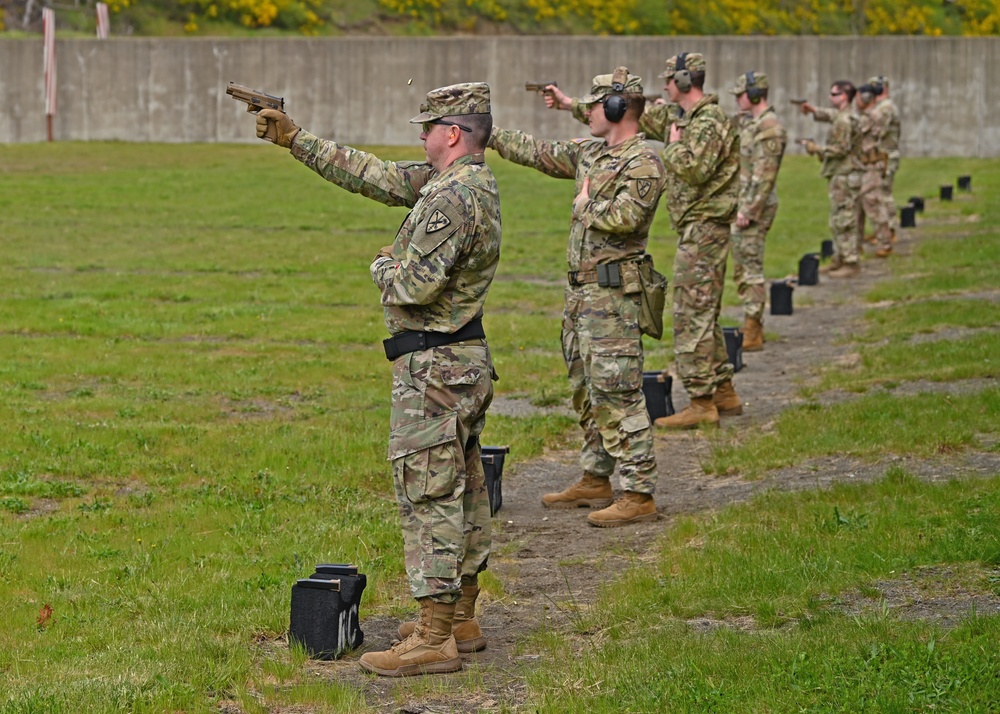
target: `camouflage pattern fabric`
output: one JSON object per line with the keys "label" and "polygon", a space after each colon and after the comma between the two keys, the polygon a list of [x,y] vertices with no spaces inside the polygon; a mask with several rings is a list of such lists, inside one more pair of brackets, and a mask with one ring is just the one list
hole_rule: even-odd
{"label": "camouflage pattern fabric", "polygon": [[476,114],[491,114],[490,91],[487,83],[478,82],[456,84],[431,90],[427,95],[427,101],[420,106],[420,113],[411,119],[410,123],[417,124],[446,117]]}
{"label": "camouflage pattern fabric", "polygon": [[679,120],[683,112],[682,108],[677,104],[669,102],[665,104],[647,104],[640,120],[640,130],[649,138],[657,141],[666,142],[671,125]]}
{"label": "camouflage pattern fabric", "polygon": [[[462,575],[471,576],[485,567],[490,548],[490,514],[478,442],[493,391],[494,369],[484,340],[473,340],[400,355],[393,364],[393,398],[389,452],[402,522],[406,568],[414,598],[431,597],[444,601],[458,600]],[[390,206],[406,206],[412,208],[399,228],[389,257],[379,257],[372,263],[372,277],[380,290],[387,328],[391,334],[412,330],[453,333],[481,314],[499,259],[501,236],[499,197],[495,180],[482,155],[464,156],[439,173],[425,162],[383,162],[373,155],[300,131],[292,145],[292,154],[327,180]]]}
{"label": "camouflage pattern fabric", "polygon": [[832,123],[839,113],[841,111],[834,107],[818,107],[814,109],[813,117],[814,121],[824,123]]}
{"label": "camouflage pattern fabric", "polygon": [[414,599],[432,596],[443,601],[458,598],[462,577],[470,578],[485,569],[491,546],[490,510],[478,437],[484,429],[486,412],[493,398],[491,356],[484,340],[472,340],[402,355],[394,361],[390,443],[389,451],[404,540],[404,562]]}
{"label": "camouflage pattern fabric", "polygon": [[712,395],[719,384],[733,377],[733,365],[729,363],[722,329],[719,323],[730,234],[730,224],[706,221],[689,223],[680,235],[674,266],[673,318],[674,330],[675,369],[690,397],[694,398]]}
{"label": "camouflage pattern fabric", "polygon": [[716,95],[707,94],[676,122],[681,131],[680,140],[665,145],[663,157],[668,179],[665,194],[672,224],[680,236],[674,264],[673,309],[675,368],[689,396],[693,398],[712,395],[719,384],[733,377],[719,319],[732,221],[736,218],[740,165],[740,139],[737,124],[720,109]]}
{"label": "camouflage pattern fabric", "polygon": [[657,473],[653,447],[653,435],[642,388],[644,354],[638,322],[639,310],[639,294],[624,294],[621,289],[602,288],[595,284],[566,287],[561,339],[576,411],[584,436],[580,457],[581,469],[597,477],[611,478],[618,463],[623,490],[654,494]]}
{"label": "camouflage pattern fabric", "polygon": [[640,304],[638,279],[628,280],[625,266],[645,255],[648,233],[664,183],[664,168],[654,149],[639,135],[611,148],[603,140],[541,141],[521,132],[494,129],[489,145],[503,157],[557,178],[574,179],[578,194],[586,177],[590,179],[590,201],[573,210],[567,252],[569,271],[593,271],[598,264],[622,263],[623,284],[621,288],[603,288],[594,283],[567,287],[562,330],[563,350],[573,394],[573,400],[584,435],[581,457],[581,468],[595,476],[610,477],[617,461],[624,489],[652,494],[656,478],[652,433],[642,389],[643,350],[638,321]]}
{"label": "camouflage pattern fabric", "polygon": [[863,235],[866,217],[872,223],[875,236],[880,248],[887,249],[891,248],[892,226],[892,216],[888,213],[890,204],[886,200],[884,193],[884,180],[887,172],[888,156],[882,149],[883,141],[882,133],[884,126],[872,107],[860,115],[858,123],[860,138],[860,152],[862,167],[862,174],[859,192],[857,217],[858,223],[858,236]]}
{"label": "camouflage pattern fabric", "polygon": [[859,170],[830,176],[828,187],[830,206],[829,226],[834,244],[833,263],[857,263],[859,259],[861,237],[858,225],[857,211],[862,179],[862,174]]}
{"label": "camouflage pattern fabric", "polygon": [[776,201],[765,204],[757,218],[748,227],[740,229],[734,222],[731,228],[731,239],[734,269],[734,280],[740,300],[743,305],[745,317],[763,321],[767,296],[766,280],[764,273],[765,244],[766,236],[772,225],[777,212],[778,205]]}
{"label": "camouflage pattern fabric", "polygon": [[887,170],[882,182],[881,196],[885,206],[883,210],[890,220],[890,230],[896,230],[898,217],[897,208],[893,194],[894,177],[900,166],[900,152],[899,147],[901,127],[898,110],[893,102],[887,97],[877,102],[875,106],[875,113],[882,127],[882,140],[881,147],[888,157]]}
{"label": "camouflage pattern fabric", "polygon": [[758,117],[752,118],[740,131],[740,169],[738,210],[752,221],[756,221],[767,205],[777,204],[776,181],[787,142],[787,133],[773,109],[769,106]]}
{"label": "camouflage pattern fabric", "polygon": [[762,321],[766,299],[764,260],[766,236],[776,215],[778,204],[776,181],[787,142],[787,134],[772,107],[768,107],[756,119],[751,116],[741,128],[740,141],[740,184],[738,210],[752,222],[747,228],[739,229],[734,222],[732,229],[732,249],[734,265],[734,279],[744,310],[745,317]]}
{"label": "camouflage pattern fabric", "polygon": [[639,135],[609,149],[603,140],[555,141],[538,140],[522,132],[494,128],[489,145],[504,158],[519,164],[532,167],[550,176],[575,180],[575,190],[578,194],[586,177],[590,179],[590,200],[579,213],[572,216],[567,253],[568,268],[572,271],[590,271],[598,264],[638,259],[644,255],[649,231],[663,187],[663,165],[656,153]]}
{"label": "camouflage pattern fabric", "polygon": [[499,261],[500,219],[498,193],[495,180],[482,155],[463,156],[439,175],[425,162],[385,162],[370,154],[318,138],[303,130],[298,134],[291,150],[294,156],[328,180],[352,192],[360,194],[390,206],[408,206],[412,209],[399,229],[393,247],[393,261],[385,261],[374,277],[382,292],[386,323],[391,335],[408,330],[450,333],[482,314],[482,307]]}
{"label": "camouflage pattern fabric", "polygon": [[888,154],[888,174],[893,175],[898,171],[900,160],[900,152],[899,147],[901,128],[898,109],[889,97],[876,102],[875,111],[878,121],[882,126],[882,141],[881,148]]}
{"label": "camouflage pattern fabric", "polygon": [[835,248],[834,262],[854,263],[858,262],[861,237],[858,227],[857,209],[862,177],[862,166],[860,154],[860,133],[858,127],[858,118],[846,107],[834,115],[825,145],[818,147],[817,155],[822,162],[821,175],[829,180],[830,217],[829,224]]}
{"label": "camouflage pattern fabric", "polygon": [[718,96],[707,93],[697,104],[679,118],[676,123],[681,130],[681,138],[665,146],[662,156],[667,173],[666,200],[673,228],[681,233],[691,221],[713,221],[729,225],[735,217],[739,187],[740,151],[738,130],[733,120],[718,106]]}
{"label": "camouflage pattern fabric", "polygon": [[831,127],[826,138],[826,145],[820,145],[816,154],[822,162],[821,175],[825,178],[830,178],[835,175],[855,172],[861,170],[860,155],[860,135],[857,116],[853,114],[851,109],[846,107],[842,110],[837,111],[831,123]]}

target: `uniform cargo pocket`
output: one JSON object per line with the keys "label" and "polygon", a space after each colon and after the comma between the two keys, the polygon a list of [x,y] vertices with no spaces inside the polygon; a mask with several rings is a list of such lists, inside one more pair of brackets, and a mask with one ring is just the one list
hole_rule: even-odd
{"label": "uniform cargo pocket", "polygon": [[591,359],[590,370],[591,384],[595,390],[611,393],[625,392],[641,388],[642,349],[640,340],[626,338],[591,338]]}

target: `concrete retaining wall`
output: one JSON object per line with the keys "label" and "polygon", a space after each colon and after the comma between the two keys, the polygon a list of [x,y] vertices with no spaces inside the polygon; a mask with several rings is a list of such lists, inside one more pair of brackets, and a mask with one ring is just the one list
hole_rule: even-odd
{"label": "concrete retaining wall", "polygon": [[[708,59],[707,91],[725,90],[737,75],[753,68],[769,73],[771,98],[793,137],[823,135],[811,120],[800,116],[787,99],[798,95],[824,105],[830,81],[843,78],[862,83],[869,75],[884,74],[892,79],[892,95],[901,110],[903,155],[1000,157],[1000,84],[987,73],[1000,67],[1000,38],[886,38],[584,37],[485,37],[417,38],[368,37],[325,39],[118,38],[105,41],[77,39],[57,41],[58,111],[53,123],[55,140],[110,140],[172,142],[253,142],[253,120],[223,91],[230,80],[285,97],[288,112],[298,124],[320,135],[355,144],[416,144],[419,130],[408,124],[428,89],[456,82],[486,80],[492,87],[495,122],[550,138],[567,138],[587,133],[564,112],[545,111],[539,96],[523,91],[524,81],[554,81],[575,97],[588,90],[591,77],[623,63],[645,78],[647,92],[659,92],[664,59],[679,51],[702,51]],[[33,142],[46,140],[41,40],[0,40],[0,143]],[[722,107],[735,112],[734,97],[723,92]]]}

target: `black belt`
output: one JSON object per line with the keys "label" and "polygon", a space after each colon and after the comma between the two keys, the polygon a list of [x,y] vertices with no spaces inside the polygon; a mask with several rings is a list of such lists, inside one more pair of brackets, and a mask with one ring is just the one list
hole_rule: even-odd
{"label": "black belt", "polygon": [[475,339],[486,339],[481,319],[477,318],[468,323],[454,333],[407,331],[397,334],[383,341],[384,348],[387,359],[391,361],[404,354],[463,341]]}

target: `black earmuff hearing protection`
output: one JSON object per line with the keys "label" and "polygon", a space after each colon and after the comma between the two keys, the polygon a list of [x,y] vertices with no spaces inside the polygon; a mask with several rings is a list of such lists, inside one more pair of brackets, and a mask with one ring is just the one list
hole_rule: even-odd
{"label": "black earmuff hearing protection", "polygon": [[882,94],[884,89],[885,80],[883,76],[878,76],[875,82],[874,81],[871,85],[877,96]]}
{"label": "black earmuff hearing protection", "polygon": [[607,120],[613,123],[618,123],[624,118],[627,108],[627,100],[620,93],[624,91],[628,76],[627,69],[621,68],[617,68],[612,78],[612,91],[619,93],[605,97],[602,103],[605,116]]}
{"label": "black earmuff hearing protection", "polygon": [[754,71],[748,71],[745,76],[746,80],[746,88],[745,92],[748,99],[752,104],[758,104],[763,98],[763,92],[760,88],[756,86],[756,77]]}
{"label": "black earmuff hearing protection", "polygon": [[687,51],[677,55],[677,59],[673,79],[678,90],[684,93],[688,93],[692,87],[691,74],[686,65]]}

